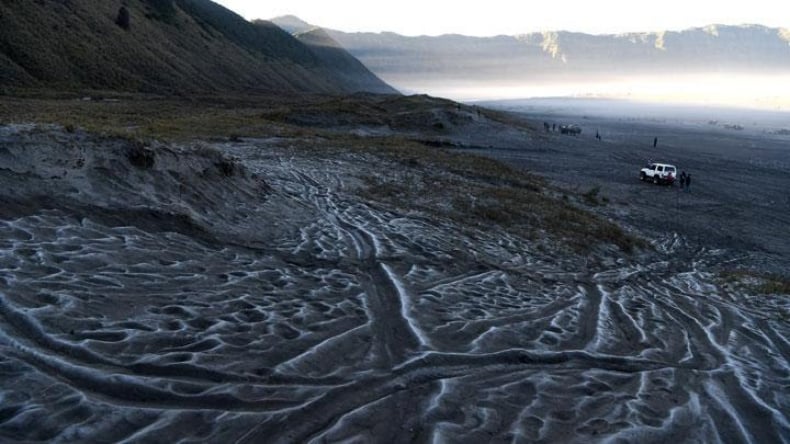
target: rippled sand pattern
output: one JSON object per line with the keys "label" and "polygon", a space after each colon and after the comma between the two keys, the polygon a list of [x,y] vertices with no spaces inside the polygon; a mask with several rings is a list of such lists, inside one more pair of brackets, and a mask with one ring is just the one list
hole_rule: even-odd
{"label": "rippled sand pattern", "polygon": [[[685,254],[675,238],[656,242],[667,249],[663,260],[641,264],[623,262],[609,270],[591,270],[575,262],[533,250],[530,243],[504,233],[468,230],[365,205],[351,193],[359,161],[351,157],[331,163],[291,156],[285,150],[262,143],[221,148],[241,158],[248,169],[264,178],[273,193],[261,204],[270,214],[252,216],[245,224],[263,232],[254,247],[221,237],[226,222],[217,218],[213,241],[174,231],[157,231],[76,216],[66,209],[45,209],[0,220],[0,438],[4,440],[82,442],[325,442],[788,442],[790,397],[788,324],[774,315],[787,307],[787,299],[730,294],[719,287],[704,265],[726,260],[728,252],[700,250]],[[313,216],[286,230],[273,227],[295,221],[275,212],[298,209]]]}

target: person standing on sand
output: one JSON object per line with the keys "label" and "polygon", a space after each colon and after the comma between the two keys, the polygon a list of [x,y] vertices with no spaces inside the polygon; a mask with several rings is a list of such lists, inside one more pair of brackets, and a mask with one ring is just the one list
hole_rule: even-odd
{"label": "person standing on sand", "polygon": [[683,189],[685,185],[686,179],[686,172],[684,171],[682,171],[679,177],[679,184],[681,189]]}
{"label": "person standing on sand", "polygon": [[691,177],[690,173],[686,175],[685,187],[685,191],[688,192],[690,192]]}
{"label": "person standing on sand", "polygon": [[657,145],[657,139],[658,141],[657,137],[654,137],[653,145],[654,149]]}

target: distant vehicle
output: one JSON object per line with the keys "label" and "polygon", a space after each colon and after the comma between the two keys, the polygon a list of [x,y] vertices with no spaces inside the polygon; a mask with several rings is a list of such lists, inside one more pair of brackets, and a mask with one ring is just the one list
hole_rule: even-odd
{"label": "distant vehicle", "polygon": [[672,185],[677,177],[677,169],[674,165],[662,163],[651,163],[640,170],[640,180],[645,181],[649,180],[656,184],[667,184]]}
{"label": "distant vehicle", "polygon": [[581,134],[582,130],[579,126],[572,124],[570,125],[562,125],[560,126],[560,130],[561,134],[568,134],[576,136]]}

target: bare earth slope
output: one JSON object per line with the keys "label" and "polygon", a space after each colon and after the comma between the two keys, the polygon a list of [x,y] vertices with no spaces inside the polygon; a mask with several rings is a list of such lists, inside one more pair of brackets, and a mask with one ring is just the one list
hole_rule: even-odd
{"label": "bare earth slope", "polygon": [[[631,255],[597,239],[584,254],[575,253],[551,229],[517,230],[500,215],[478,211],[508,192],[501,202],[530,202],[537,216],[543,213],[545,192],[523,184],[500,184],[484,173],[485,160],[477,161],[478,174],[450,163],[443,168],[429,148],[401,157],[386,153],[384,139],[297,135],[227,141],[149,144],[45,126],[4,125],[0,127],[0,431],[1,440],[81,442],[115,441],[302,442],[344,441],[375,442],[788,442],[790,401],[787,391],[789,350],[786,295],[756,295],[721,284],[711,269],[731,258],[724,249],[688,248],[683,237],[659,236]],[[461,128],[484,128],[484,117]]]}

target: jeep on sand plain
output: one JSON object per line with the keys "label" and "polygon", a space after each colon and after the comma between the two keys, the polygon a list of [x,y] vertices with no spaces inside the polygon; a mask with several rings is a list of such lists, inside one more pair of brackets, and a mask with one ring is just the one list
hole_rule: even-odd
{"label": "jeep on sand plain", "polygon": [[561,134],[568,134],[576,136],[580,135],[582,132],[582,130],[578,125],[572,124],[568,125],[562,125],[560,126],[560,130]]}
{"label": "jeep on sand plain", "polygon": [[665,184],[672,185],[677,177],[677,169],[674,165],[662,163],[651,163],[640,170],[639,176],[641,181],[651,181],[655,184]]}

